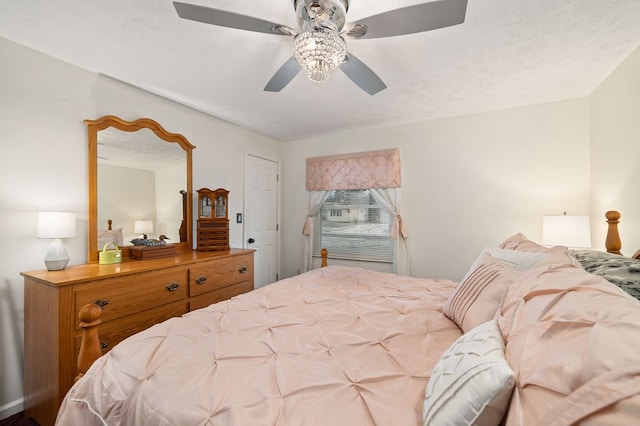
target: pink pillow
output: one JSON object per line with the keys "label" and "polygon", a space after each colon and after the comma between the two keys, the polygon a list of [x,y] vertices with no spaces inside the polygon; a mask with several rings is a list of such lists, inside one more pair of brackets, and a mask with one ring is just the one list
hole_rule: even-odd
{"label": "pink pillow", "polygon": [[475,327],[494,318],[504,293],[511,284],[522,275],[522,272],[505,264],[501,261],[491,256],[487,251],[483,251],[480,256],[474,263],[462,281],[450,296],[443,307],[443,313],[460,327],[465,333]]}
{"label": "pink pillow", "polygon": [[[573,256],[567,253],[556,253],[529,269],[505,295],[496,317],[506,346],[505,355],[518,380],[505,424],[536,424],[545,425],[604,424],[611,425],[636,424],[640,406],[640,369],[637,362],[640,349],[640,309],[638,301],[602,278],[588,273],[578,264],[573,264]],[[634,417],[635,422],[619,421]]]}
{"label": "pink pillow", "polygon": [[530,252],[540,252],[542,253],[547,252],[548,248],[543,246],[528,239],[523,233],[518,233],[506,239],[503,243],[499,245],[499,248]]}

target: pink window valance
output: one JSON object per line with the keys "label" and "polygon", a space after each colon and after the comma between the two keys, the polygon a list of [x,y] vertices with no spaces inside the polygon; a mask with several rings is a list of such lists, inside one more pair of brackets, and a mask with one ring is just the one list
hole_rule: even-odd
{"label": "pink window valance", "polygon": [[306,161],[306,191],[312,191],[366,189],[375,188],[397,188],[401,186],[400,160],[399,148],[384,150],[329,156],[309,158]]}

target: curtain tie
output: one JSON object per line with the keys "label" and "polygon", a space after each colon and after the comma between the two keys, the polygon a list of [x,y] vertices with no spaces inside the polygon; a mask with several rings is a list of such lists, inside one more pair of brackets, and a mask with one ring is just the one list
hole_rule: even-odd
{"label": "curtain tie", "polygon": [[408,237],[408,233],[404,224],[402,220],[401,215],[398,214],[394,216],[394,219],[391,232],[391,236],[395,239],[397,239],[401,236],[402,238],[406,238]]}
{"label": "curtain tie", "polygon": [[302,234],[307,236],[311,235],[312,221],[312,216],[307,215],[305,220],[302,232]]}

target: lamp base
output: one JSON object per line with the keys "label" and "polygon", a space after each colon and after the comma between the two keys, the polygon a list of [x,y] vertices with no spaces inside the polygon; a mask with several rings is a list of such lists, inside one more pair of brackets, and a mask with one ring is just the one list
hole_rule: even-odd
{"label": "lamp base", "polygon": [[47,252],[44,261],[48,271],[52,271],[63,270],[68,263],[69,257],[65,249],[61,239],[56,238],[52,242]]}

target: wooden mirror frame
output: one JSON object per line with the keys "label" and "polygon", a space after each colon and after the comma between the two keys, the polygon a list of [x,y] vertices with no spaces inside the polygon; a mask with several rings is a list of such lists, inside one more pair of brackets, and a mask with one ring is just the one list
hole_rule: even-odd
{"label": "wooden mirror frame", "polygon": [[[192,179],[192,151],[195,147],[182,135],[168,132],[157,122],[148,118],[141,118],[131,122],[126,121],[115,116],[108,115],[95,120],[84,120],[88,130],[88,175],[89,193],[88,220],[88,262],[96,262],[99,258],[99,251],[97,247],[98,230],[97,215],[98,208],[97,204],[98,190],[97,174],[98,170],[98,132],[105,129],[112,127],[125,132],[134,132],[144,129],[149,129],[162,140],[171,143],[178,143],[186,153],[186,213],[185,218],[187,233],[187,241],[176,243],[178,251],[193,250]],[[128,248],[123,246],[123,257],[128,257]]]}

